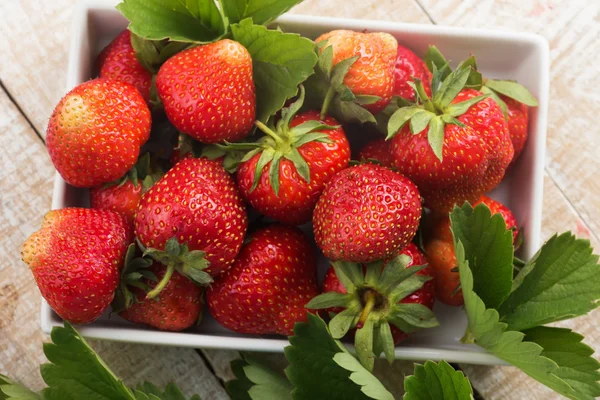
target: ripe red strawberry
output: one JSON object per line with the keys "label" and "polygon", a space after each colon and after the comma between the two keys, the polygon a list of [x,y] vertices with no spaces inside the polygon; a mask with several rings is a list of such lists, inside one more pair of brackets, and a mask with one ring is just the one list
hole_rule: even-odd
{"label": "ripe red strawberry", "polygon": [[146,153],[144,156],[140,157],[135,166],[120,180],[111,184],[107,184],[90,189],[90,202],[91,208],[111,210],[122,214],[126,216],[131,225],[133,225],[134,216],[143,193],[152,185],[154,181],[153,177],[149,175],[150,161],[150,154]]}
{"label": "ripe red strawberry", "polygon": [[380,111],[388,104],[393,92],[394,84],[394,75],[393,71],[397,53],[397,40],[389,34],[380,32],[372,33],[365,33],[346,30],[335,30],[317,37],[315,44],[326,40],[327,44],[319,50],[323,52],[326,47],[331,46],[333,51],[332,63],[334,67],[343,60],[358,56],[358,58],[349,69],[343,80],[343,84],[347,86],[354,95],[377,96],[381,98],[374,103],[362,105],[373,114]]}
{"label": "ripe red strawberry", "polygon": [[134,86],[140,93],[146,102],[150,102],[150,90],[152,82],[152,74],[141,65],[136,56],[136,53],[131,44],[131,32],[127,29],[122,32],[108,45],[102,50],[97,59],[97,67],[99,71],[99,77],[125,82]]}
{"label": "ripe red strawberry", "polygon": [[388,143],[384,138],[370,141],[362,148],[358,154],[358,160],[361,161],[366,160],[364,161],[374,160],[378,161],[382,165],[388,167],[392,167],[393,163],[389,141]]}
{"label": "ripe red strawberry", "polygon": [[[162,330],[173,331],[181,331],[197,323],[201,315],[203,304],[202,294],[204,289],[188,278],[175,270],[157,299],[146,299],[147,291],[139,287],[131,286],[129,288],[135,298],[128,307],[119,312],[120,316],[129,321],[140,324],[145,324]],[[167,270],[166,266],[155,263],[147,269],[160,281],[164,276]],[[140,283],[149,289],[153,289],[156,285],[156,280],[141,278]]]}
{"label": "ripe red strawberry", "polygon": [[184,275],[201,284],[208,284],[211,280],[209,275],[216,276],[229,268],[240,250],[247,227],[247,213],[242,199],[232,178],[218,162],[205,159],[188,158],[179,162],[160,179],[143,195],[138,207],[134,223],[136,236],[145,248],[145,252],[168,267],[168,272],[149,297],[155,297],[168,281],[170,274],[176,270]]}
{"label": "ripe red strawberry", "polygon": [[[424,231],[426,236],[425,245],[425,252],[434,275],[436,297],[445,304],[456,306],[462,305],[464,301],[461,290],[457,291],[460,281],[459,273],[456,269],[457,265],[454,249],[450,220],[447,213],[439,214],[435,213],[427,218]],[[492,214],[499,213],[504,218],[507,228],[513,231],[513,243],[516,243],[519,231],[516,219],[511,211],[505,206],[499,202],[484,195],[473,206],[474,208],[477,204],[484,203],[489,207]]]}
{"label": "ripe red strawberry", "polygon": [[394,68],[394,84],[393,95],[398,96],[411,101],[415,101],[415,93],[413,89],[408,83],[413,81],[415,78],[421,80],[426,93],[431,97],[431,86],[430,84],[432,76],[424,61],[409,49],[398,44],[397,55]]}
{"label": "ripe red strawberry", "polygon": [[[429,280],[419,289],[400,300],[400,303],[410,304],[409,303],[421,304],[432,310],[435,301],[434,288],[434,280]],[[346,294],[347,292],[344,286],[337,276],[333,267],[330,267],[326,273],[323,284],[323,293],[334,292]],[[405,267],[425,265],[429,262],[412,242],[399,253],[409,256],[411,260]],[[394,325],[390,326],[395,345],[406,339],[409,335]],[[427,277],[433,277],[433,273],[429,266],[415,273]],[[338,313],[343,311],[344,307],[334,307],[327,310],[330,312]]]}
{"label": "ripe red strawberry", "polygon": [[[265,126],[261,127],[268,135],[252,147],[258,147],[245,157],[238,168],[237,179],[240,190],[245,199],[257,210],[263,214],[286,224],[297,225],[310,221],[314,207],[326,184],[334,174],[347,167],[350,159],[350,146],[344,132],[335,119],[328,117],[321,120],[317,111],[309,111],[296,115],[295,111],[301,106],[304,98],[304,92],[302,88],[300,99],[284,111],[284,116],[279,122],[275,131]],[[274,158],[278,154],[282,158]]]}
{"label": "ripe red strawberry", "polygon": [[307,320],[305,305],[318,294],[316,262],[310,242],[298,228],[272,224],[253,233],[238,255],[232,268],[217,279],[207,291],[207,302],[211,315],[223,326],[239,333],[292,335],[294,323]]}
{"label": "ripe red strawberry", "polygon": [[67,208],[48,212],[44,217],[41,229],[30,236],[23,245],[21,254],[24,262],[29,265],[41,293],[53,310],[63,319],[73,323],[89,323],[98,318],[108,306],[112,300],[119,282],[120,273],[127,249],[132,240],[131,229],[124,216],[111,211],[76,208]]}
{"label": "ripe red strawberry", "polygon": [[140,93],[132,86],[126,83],[104,79],[96,79],[80,84],[61,99],[50,118],[47,130],[46,142],[52,162],[62,177],[70,184],[77,187],[91,187],[116,180],[124,175],[137,161],[140,148],[149,138],[151,119],[150,111]]}
{"label": "ripe red strawberry", "polygon": [[362,164],[343,170],[334,176],[323,192],[316,206],[313,216],[313,225],[316,242],[328,258],[334,260],[344,260],[364,263],[392,257],[411,242],[418,227],[422,209],[418,188],[407,178],[383,166],[372,164]]}
{"label": "ripe red strawberry", "polygon": [[516,160],[523,150],[528,136],[528,106],[506,96],[500,95],[501,99],[505,102],[507,109],[508,119],[507,123],[510,136],[514,149],[514,159]]}
{"label": "ripe red strawberry", "polygon": [[255,118],[256,99],[252,71],[252,62],[249,52],[240,44],[227,38],[213,43],[191,48],[176,54],[164,63],[157,74],[156,83],[158,95],[164,106],[166,114],[175,127],[203,143],[212,143],[240,140],[249,133]]}
{"label": "ripe red strawberry", "polygon": [[471,71],[470,66],[462,65],[445,79],[440,88],[433,88],[434,93],[444,93],[438,97],[434,95],[435,103],[427,97],[421,84],[416,85],[424,104],[399,109],[390,119],[390,136],[394,136],[392,140],[392,156],[397,170],[415,182],[425,200],[425,206],[436,211],[449,212],[455,204],[461,204],[467,201],[473,203],[479,199],[483,193],[491,190],[499,184],[513,156],[512,145],[501,109],[492,99],[484,97],[481,92],[471,89],[460,89]]}
{"label": "ripe red strawberry", "polygon": [[368,369],[372,369],[374,358],[383,352],[391,363],[394,358],[393,347],[408,336],[408,334],[418,328],[436,327],[438,323],[431,309],[434,301],[431,273],[426,266],[427,261],[414,245],[410,244],[400,255],[388,261],[379,261],[365,265],[345,262],[333,262],[326,275],[323,287],[323,294],[311,300],[307,307],[314,309],[326,309],[337,314],[330,322],[329,327],[333,337],[339,339],[355,328],[355,345],[360,362]]}

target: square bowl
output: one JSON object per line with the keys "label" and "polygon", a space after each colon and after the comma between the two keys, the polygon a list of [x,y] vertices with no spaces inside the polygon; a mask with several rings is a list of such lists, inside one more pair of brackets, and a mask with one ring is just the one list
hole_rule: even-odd
{"label": "square bowl", "polygon": [[[462,60],[472,53],[477,56],[479,68],[486,76],[503,79],[514,79],[525,85],[539,101],[539,107],[531,109],[528,142],[522,155],[509,171],[505,179],[490,195],[511,208],[524,232],[524,244],[520,250],[521,258],[530,259],[540,245],[543,180],[549,77],[549,49],[545,39],[535,34],[517,33],[376,21],[326,18],[321,17],[289,15],[281,17],[275,22],[285,31],[296,32],[313,39],[322,33],[336,29],[349,29],[359,31],[382,31],[390,33],[401,43],[422,57],[430,44],[434,44],[451,60]],[[237,334],[222,327],[206,313],[205,319],[199,327],[183,332],[164,332],[131,323],[117,316],[110,317],[106,313],[92,324],[77,327],[83,335],[90,338],[176,346],[281,352],[288,342],[285,338]],[[466,316],[461,308],[450,307],[437,303],[434,310],[440,322],[440,327],[421,331],[396,347],[397,359],[422,360],[441,360],[476,364],[501,365],[506,363],[476,346],[462,344],[460,340],[466,328]],[[67,90],[93,77],[94,61],[99,51],[122,30],[127,26],[127,22],[115,8],[116,2],[85,1],[78,4],[73,21],[67,84]],[[52,209],[89,206],[88,191],[71,187],[57,174],[55,180]],[[42,329],[47,333],[55,326],[63,325],[61,320],[44,301],[41,310]],[[322,274],[328,265],[321,255],[319,268]]]}

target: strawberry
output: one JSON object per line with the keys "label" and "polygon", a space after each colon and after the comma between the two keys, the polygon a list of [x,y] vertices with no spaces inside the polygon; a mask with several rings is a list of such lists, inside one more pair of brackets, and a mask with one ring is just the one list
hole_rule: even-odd
{"label": "strawberry", "polygon": [[412,82],[415,78],[420,80],[423,84],[424,89],[428,96],[431,96],[431,88],[430,84],[432,76],[424,61],[409,49],[401,45],[398,45],[397,56],[394,67],[394,84],[393,95],[398,96],[410,101],[415,101],[415,92],[408,82]]}
{"label": "strawberry", "polygon": [[383,352],[391,363],[394,358],[394,346],[407,337],[409,333],[418,328],[436,327],[438,323],[431,309],[434,301],[431,273],[426,266],[427,261],[414,245],[410,244],[400,255],[388,261],[379,261],[365,265],[345,262],[334,262],[326,274],[323,289],[323,294],[311,300],[307,307],[313,309],[326,309],[337,314],[330,322],[329,326],[332,336],[337,339],[344,337],[351,329],[356,328],[355,345],[359,359],[364,366],[371,370],[375,358]]}
{"label": "strawberry", "polygon": [[152,186],[141,198],[134,221],[136,235],[145,253],[161,263],[167,265],[167,272],[161,282],[147,295],[154,298],[166,285],[172,273],[176,270],[200,284],[209,284],[211,277],[229,269],[241,247],[247,227],[247,216],[245,206],[232,178],[219,163],[203,158],[189,158],[179,162]]}
{"label": "strawberry", "polygon": [[124,216],[111,211],[77,208],[67,208],[48,212],[44,217],[41,229],[30,236],[23,245],[21,254],[24,262],[29,265],[41,294],[56,313],[65,320],[74,323],[90,323],[99,317],[112,301],[119,282],[120,273],[128,246],[132,240],[131,229]]}
{"label": "strawberry", "polygon": [[304,90],[301,86],[300,98],[282,113],[283,117],[279,120],[274,130],[260,123],[256,123],[267,135],[257,143],[248,147],[253,150],[245,156],[238,169],[237,180],[241,193],[251,206],[263,214],[286,224],[295,225],[310,221],[313,210],[322,191],[333,175],[347,167],[350,159],[350,146],[344,132],[335,119],[328,117],[320,119],[318,111],[309,111],[296,115],[296,111],[300,108],[304,99]]}
{"label": "strawberry", "polygon": [[135,87],[140,93],[146,102],[150,103],[150,90],[152,82],[152,73],[144,68],[137,59],[136,53],[131,44],[131,32],[126,29],[119,34],[113,41],[102,50],[97,59],[97,67],[99,71],[99,77],[125,82]]}
{"label": "strawberry", "polygon": [[523,150],[528,136],[528,106],[506,96],[501,95],[502,100],[505,102],[507,109],[507,120],[510,137],[514,148],[514,159],[516,160]]}
{"label": "strawberry", "polygon": [[394,163],[398,171],[414,181],[424,198],[425,206],[439,212],[449,212],[455,204],[461,204],[467,201],[474,203],[484,193],[493,189],[500,183],[513,156],[513,148],[501,109],[494,100],[476,90],[463,88],[472,70],[466,61],[441,82],[440,74],[433,75],[433,100],[428,97],[421,82],[416,81],[416,90],[422,103],[413,106],[401,108],[393,114],[389,121],[389,137],[393,137],[391,146]]}
{"label": "strawberry", "polygon": [[373,160],[378,162],[382,165],[388,167],[392,166],[392,160],[389,142],[384,139],[377,139],[369,142],[360,150],[357,157],[359,161],[368,161]]}
{"label": "strawberry", "polygon": [[[440,214],[434,213],[427,218],[424,231],[425,231],[426,239],[424,249],[435,277],[435,289],[436,297],[445,304],[456,306],[462,305],[464,301],[461,292],[457,289],[460,285],[460,281],[454,249],[453,239],[450,220],[447,213]],[[513,234],[513,243],[516,243],[519,231],[516,219],[511,211],[505,206],[499,202],[484,195],[472,206],[474,207],[478,204],[483,203],[489,207],[492,214],[500,213],[504,220],[508,229],[512,230]]]}
{"label": "strawberry", "polygon": [[305,305],[312,298],[318,294],[316,261],[311,244],[303,233],[298,228],[279,225],[272,225],[258,230],[251,235],[248,242],[243,247],[232,268],[216,279],[207,292],[207,302],[211,315],[223,326],[239,333],[292,335],[294,323],[307,320]]}
{"label": "strawberry", "polygon": [[91,187],[113,181],[121,177],[136,163],[141,147],[149,138],[151,121],[150,111],[140,93],[132,86],[126,83],[107,79],[96,79],[80,84],[61,99],[50,118],[47,130],[46,142],[52,162],[62,177],[70,184],[77,187]]}
{"label": "strawberry", "polygon": [[227,38],[213,43],[191,48],[178,53],[170,58],[161,66],[156,79],[157,92],[169,119],[177,129],[204,143],[212,143],[240,140],[248,134],[255,118],[256,101],[255,90],[252,74],[252,60],[247,50],[240,44]]}
{"label": "strawberry", "polygon": [[118,181],[93,188],[90,191],[90,202],[91,208],[111,210],[122,214],[126,216],[131,225],[133,225],[134,216],[143,193],[152,185],[154,181],[153,177],[149,175],[150,161],[150,154],[146,153],[144,156],[140,157],[136,164],[123,178]]}
{"label": "strawberry", "polygon": [[132,293],[133,298],[128,306],[118,313],[123,318],[134,323],[149,325],[161,330],[172,331],[180,331],[188,328],[197,323],[201,317],[203,302],[203,288],[188,278],[176,271],[172,275],[158,297],[154,299],[146,299],[147,289],[154,289],[157,280],[162,280],[167,270],[163,265],[155,263],[145,270],[152,274],[152,278],[142,277],[135,286],[131,285],[129,289]]}
{"label": "strawberry", "polygon": [[346,169],[336,174],[326,187],[318,201],[313,216],[313,225],[316,242],[327,257],[333,260],[344,260],[364,263],[392,257],[411,242],[417,230],[422,211],[420,195],[418,189],[409,179],[383,166],[372,164],[360,164]]}

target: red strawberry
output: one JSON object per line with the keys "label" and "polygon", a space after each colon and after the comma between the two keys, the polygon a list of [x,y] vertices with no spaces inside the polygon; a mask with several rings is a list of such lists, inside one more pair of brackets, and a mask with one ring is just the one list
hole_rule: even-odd
{"label": "red strawberry", "polygon": [[255,209],[265,215],[287,224],[297,225],[310,221],[314,207],[326,184],[334,174],[347,167],[350,159],[350,146],[344,132],[335,119],[328,117],[321,120],[317,111],[309,111],[294,116],[295,112],[302,104],[305,92],[301,89],[300,99],[284,111],[284,116],[279,122],[275,131],[259,124],[268,135],[252,147],[256,147],[240,164],[237,174],[238,185],[243,196]]}
{"label": "red strawberry", "polygon": [[128,83],[136,87],[146,102],[150,102],[150,90],[152,82],[152,74],[141,65],[136,56],[136,53],[131,44],[131,32],[127,29],[122,32],[106,47],[101,52],[98,57],[97,64],[100,78],[105,78]]}
{"label": "red strawberry", "polygon": [[23,245],[21,254],[24,262],[29,265],[41,293],[53,310],[62,318],[73,323],[89,323],[98,318],[108,306],[112,300],[119,282],[120,273],[127,249],[132,240],[131,229],[124,216],[111,211],[76,208],[68,208],[48,212],[44,217],[41,229],[31,235]]}
{"label": "red strawberry", "polygon": [[419,224],[422,208],[418,189],[409,179],[383,166],[372,164],[362,164],[343,170],[334,176],[323,192],[316,206],[313,216],[313,223],[315,239],[325,256],[333,260],[344,260],[364,263],[392,257],[410,243],[415,234]]}
{"label": "red strawberry", "polygon": [[375,160],[382,164],[383,166],[390,167],[392,166],[393,162],[390,149],[390,144],[384,139],[377,139],[369,142],[362,148],[358,154],[358,161],[364,161]]}
{"label": "red strawberry", "polygon": [[80,84],[61,99],[50,118],[47,130],[46,142],[52,162],[62,177],[70,184],[77,187],[91,187],[116,180],[124,175],[137,161],[140,148],[149,138],[151,121],[150,111],[140,93],[132,86],[126,83],[104,79],[96,79]]}
{"label": "red strawberry", "polygon": [[435,102],[427,98],[421,83],[416,85],[424,104],[399,109],[390,119],[390,136],[395,135],[392,140],[392,156],[398,171],[414,181],[424,198],[426,206],[436,211],[449,212],[455,204],[461,204],[467,201],[474,203],[481,195],[497,186],[503,178],[506,169],[513,157],[512,145],[501,109],[492,99],[484,97],[481,92],[471,89],[460,89],[471,71],[470,66],[462,65],[445,79],[440,88],[434,88],[434,92],[444,94],[433,98]]}
{"label": "red strawberry", "polygon": [[146,153],[144,156],[140,157],[136,164],[120,181],[96,187],[90,190],[90,198],[91,208],[111,210],[125,215],[130,223],[133,224],[134,216],[143,193],[153,184],[154,180],[149,174],[150,162],[150,154]]}
{"label": "red strawberry", "polygon": [[215,276],[229,268],[240,250],[247,227],[247,216],[245,206],[232,178],[219,163],[206,159],[189,158],[179,162],[160,179],[143,195],[138,207],[134,222],[136,235],[142,245],[146,248],[145,253],[151,255],[155,260],[168,266],[168,272],[163,280],[148,296],[155,297],[168,281],[170,274],[176,270],[201,284],[208,284],[211,280],[207,274]]}
{"label": "red strawberry", "polygon": [[[435,301],[434,288],[434,280],[429,280],[419,289],[399,301],[402,303],[412,303],[421,304],[432,310]],[[323,284],[323,293],[334,292],[346,294],[347,292],[344,286],[338,278],[333,267],[330,267],[326,273]],[[411,243],[399,253],[409,256],[411,260],[406,266],[406,268],[413,266],[425,265],[429,262],[413,243]],[[390,326],[395,345],[406,339],[409,335],[394,325]],[[433,278],[433,271],[428,267],[426,267],[415,274]],[[341,307],[334,307],[327,310],[330,312],[339,313],[345,309]]]}
{"label": "red strawberry", "polygon": [[[437,320],[431,310],[434,300],[431,273],[426,266],[427,261],[414,245],[410,244],[400,255],[388,261],[379,261],[365,265],[345,262],[333,262],[326,275],[323,287],[323,294],[311,300],[307,307],[314,309],[327,309],[338,314],[330,321],[329,327],[333,337],[339,339],[356,327],[355,345],[359,359],[365,367],[372,370],[374,358],[383,352],[391,363],[394,358],[393,347],[408,336],[414,329],[438,326]],[[339,276],[345,277],[340,281]]]}
{"label": "red strawberry", "polygon": [[157,74],[156,83],[158,95],[163,104],[168,117],[175,127],[203,143],[211,143],[240,140],[248,134],[255,118],[256,99],[252,71],[252,62],[249,52],[240,44],[227,38],[213,43],[192,48],[176,54],[164,63]]}
{"label": "red strawberry", "polygon": [[305,304],[318,293],[316,262],[310,243],[304,234],[297,228],[278,225],[273,225],[261,229],[252,234],[240,252],[232,268],[217,279],[207,291],[207,303],[212,316],[223,326],[240,333],[292,335],[294,323],[307,320]]}
{"label": "red strawberry", "polygon": [[[447,213],[439,214],[435,213],[427,218],[424,231],[426,236],[425,247],[425,252],[429,261],[429,265],[434,273],[435,279],[435,287],[436,297],[445,304],[459,306],[464,302],[462,292],[457,291],[460,281],[459,273],[456,269],[457,265],[454,249],[450,220]],[[512,212],[505,206],[499,202],[484,195],[473,206],[474,208],[477,204],[484,203],[489,207],[492,214],[499,213],[504,218],[507,228],[513,230],[513,243],[515,243],[519,232],[516,220]]]}
{"label": "red strawberry", "polygon": [[[202,294],[204,289],[188,278],[175,271],[156,299],[146,299],[147,291],[135,286],[129,286],[135,299],[129,307],[119,312],[120,316],[127,320],[135,323],[144,324],[163,330],[172,331],[180,331],[188,328],[198,322],[201,315],[203,303]],[[167,270],[163,265],[155,263],[147,269],[159,280],[162,280]],[[142,278],[140,283],[149,289],[153,289],[156,285],[156,281],[148,278]]]}
{"label": "red strawberry", "polygon": [[343,80],[343,84],[347,86],[354,95],[379,96],[379,100],[371,104],[364,104],[364,108],[373,113],[379,112],[388,104],[393,92],[394,84],[394,75],[393,70],[397,52],[397,40],[389,34],[380,32],[372,33],[365,33],[346,30],[335,30],[317,37],[315,44],[326,40],[328,44],[320,49],[321,53],[326,47],[331,46],[333,51],[332,63],[334,67],[343,60],[358,56],[358,58],[349,69]]}
{"label": "red strawberry", "polygon": [[460,284],[460,276],[457,269],[457,263],[454,251],[454,243],[438,239],[434,239],[425,244],[425,252],[429,261],[429,265],[433,273],[435,288],[435,295],[438,300],[445,304],[453,306],[459,306],[464,304],[462,291],[458,289]]}
{"label": "red strawberry", "polygon": [[415,92],[408,82],[413,82],[414,78],[421,80],[426,93],[429,97],[431,94],[431,88],[430,84],[432,76],[424,61],[418,57],[415,53],[402,45],[398,45],[397,54],[394,69],[394,84],[393,95],[398,96],[411,101],[415,101]]}
{"label": "red strawberry", "polygon": [[514,149],[514,159],[516,160],[523,150],[528,136],[528,106],[506,96],[500,95],[501,99],[505,102],[507,108],[508,118],[508,128],[510,136]]}

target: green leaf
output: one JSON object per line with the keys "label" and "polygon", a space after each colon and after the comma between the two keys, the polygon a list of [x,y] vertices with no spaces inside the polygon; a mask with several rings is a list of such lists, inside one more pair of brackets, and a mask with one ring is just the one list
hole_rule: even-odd
{"label": "green leaf", "polygon": [[331,79],[332,64],[333,56],[333,46],[326,46],[321,52],[318,58],[318,67],[328,80]]}
{"label": "green leaf", "polygon": [[580,398],[595,398],[600,396],[600,374],[599,370],[600,366],[600,362],[593,357],[594,350],[582,342],[583,336],[570,330],[565,328],[547,327],[537,327],[525,331],[525,340],[534,342],[543,347],[542,355],[552,360],[558,364],[559,368],[556,375],[564,380],[580,394]]}
{"label": "green leaf", "polygon": [[351,327],[355,325],[355,324],[358,319],[360,306],[358,304],[354,306],[349,306],[344,310],[334,316],[329,323],[329,327],[331,334],[334,339],[340,339],[346,335]]}
{"label": "green leaf", "polygon": [[190,43],[174,42],[170,42],[145,39],[133,33],[131,35],[131,43],[137,58],[141,65],[147,70],[154,73],[158,72],[161,65],[169,58],[175,54],[189,47]]}
{"label": "green leaf", "polygon": [[292,386],[288,380],[283,376],[275,372],[257,360],[244,353],[243,360],[234,360],[232,363],[232,369],[237,379],[227,382],[225,386],[227,391],[233,400],[251,399],[256,400],[281,399],[281,400],[292,399],[291,394]]}
{"label": "green leaf", "polygon": [[51,335],[52,343],[45,343],[43,347],[46,356],[50,363],[41,365],[41,374],[48,387],[42,391],[43,399],[48,400],[93,399],[120,400],[135,400],[134,394],[126,387],[122,381],[115,376],[94,351],[69,323],[65,322],[64,327],[56,327],[52,329]]}
{"label": "green leaf", "polygon": [[339,366],[333,359],[336,354],[347,352],[339,342],[332,339],[325,323],[320,317],[308,313],[308,323],[296,323],[294,330],[295,334],[289,338],[290,344],[284,351],[290,365],[285,371],[294,388],[291,396],[296,400],[310,400],[321,399],[326,392],[328,400],[367,399],[370,398],[361,391],[361,387],[353,382],[350,378],[351,372]]}
{"label": "green leaf", "polygon": [[485,85],[481,87],[481,92],[485,94],[487,94],[499,105],[501,109],[505,119],[508,119],[508,109],[506,104],[500,97],[497,93],[486,86]]}
{"label": "green leaf", "polygon": [[423,111],[425,111],[420,108],[416,107],[402,107],[393,113],[390,118],[387,126],[387,130],[388,134],[386,139],[393,137],[414,115]]}
{"label": "green leaf", "polygon": [[499,309],[503,321],[507,322],[511,329],[521,330],[585,314],[599,306],[600,294],[600,268],[597,255],[592,254],[592,249],[588,240],[578,239],[569,232],[551,238],[526,265],[516,279],[520,283],[509,296]]}
{"label": "green leaf", "polygon": [[477,69],[476,56],[471,56],[464,61],[457,67],[459,68],[463,66],[467,66],[471,68],[469,76],[465,84],[465,88],[471,88],[477,90],[481,90],[483,80],[482,75]]}
{"label": "green leaf", "polygon": [[355,101],[360,105],[367,105],[374,104],[381,100],[381,97],[373,95],[356,95],[355,97]]}
{"label": "green leaf", "polygon": [[445,361],[443,360],[438,363],[427,361],[424,365],[416,364],[414,374],[405,378],[404,383],[405,395],[403,400],[454,400],[473,399],[472,389],[469,381],[465,375],[460,371],[456,371]]}
{"label": "green leaf", "polygon": [[362,327],[356,330],[355,337],[355,347],[359,362],[369,371],[372,371],[374,367],[375,356],[373,351],[374,321],[368,317],[367,319]]}
{"label": "green leaf", "polygon": [[363,124],[368,122],[375,123],[377,122],[374,116],[369,111],[362,107],[358,104],[352,101],[335,101],[334,99],[332,106],[332,112],[336,118],[345,122],[350,123],[356,123]]}
{"label": "green leaf", "polygon": [[427,134],[429,143],[434,153],[441,163],[443,159],[444,129],[444,123],[439,116],[435,116],[430,120],[429,125],[429,129]]}
{"label": "green leaf", "polygon": [[304,180],[306,182],[310,185],[310,168],[305,160],[299,152],[297,148],[292,148],[285,156],[285,158],[291,161],[294,165],[299,174]]}
{"label": "green leaf", "polygon": [[490,209],[484,204],[478,204],[474,210],[468,202],[461,207],[455,207],[450,216],[451,223],[454,240],[462,242],[474,279],[474,291],[484,302],[487,308],[498,308],[508,296],[511,290],[513,271],[513,232],[507,229],[503,217],[499,214],[491,215]]}
{"label": "green leaf", "polygon": [[250,17],[256,25],[265,25],[272,21],[289,10],[295,5],[303,0],[220,0],[224,13],[228,18],[230,23],[236,23]]}
{"label": "green leaf", "polygon": [[495,91],[513,99],[519,102],[533,107],[538,106],[538,102],[536,98],[523,86],[515,81],[503,80],[493,80],[489,79],[485,81],[485,86]]}
{"label": "green leaf", "polygon": [[471,71],[470,67],[464,66],[459,68],[450,73],[446,79],[444,80],[440,89],[433,97],[433,102],[437,105],[439,109],[446,109],[451,103],[460,91],[463,89]]}
{"label": "green leaf", "polygon": [[253,60],[253,76],[256,89],[257,103],[257,119],[266,123],[270,116],[283,107],[287,99],[297,95],[298,85],[310,76],[317,61],[317,57],[313,49],[313,42],[296,34],[285,33],[275,30],[269,30],[263,26],[253,25],[251,19],[247,19],[231,26],[233,38],[247,48]]}
{"label": "green leaf", "polygon": [[556,375],[559,367],[554,361],[542,355],[543,348],[536,343],[524,341],[525,334],[521,332],[506,330],[507,324],[499,322],[499,314],[495,309],[487,308],[482,300],[473,290],[473,276],[466,259],[463,244],[455,241],[455,252],[460,274],[460,278],[468,321],[468,327],[463,341],[477,344],[496,356],[517,367],[527,374],[541,383],[562,394],[572,399],[577,399],[577,393],[568,383]]}
{"label": "green leaf", "polygon": [[[395,345],[394,340],[391,331],[390,325],[386,322],[382,322],[379,326],[379,332],[376,333],[377,338],[374,342],[378,343],[387,360],[391,364],[395,359],[395,351],[394,353]],[[382,353],[376,350],[375,353],[377,357]]]}
{"label": "green leaf", "polygon": [[341,91],[346,87],[343,85],[343,81],[348,72],[350,68],[359,58],[359,56],[355,56],[350,58],[343,60],[339,62],[332,68],[331,73],[331,84],[337,91]]}
{"label": "green leaf", "polygon": [[390,392],[386,389],[378,379],[369,372],[359,363],[355,357],[347,353],[336,353],[332,359],[341,367],[348,371],[352,372],[350,376],[350,380],[361,387],[361,391],[371,399],[388,400],[393,400],[394,398]]}
{"label": "green leaf", "polygon": [[168,39],[179,42],[207,43],[215,41],[224,36],[227,30],[227,21],[221,13],[213,0],[123,0],[116,8],[130,21],[128,29],[135,34],[145,39],[152,40]]}
{"label": "green leaf", "polygon": [[0,374],[0,400],[43,400],[42,396],[36,393],[25,387],[20,384],[13,381],[4,375]]}
{"label": "green leaf", "polygon": [[415,303],[401,303],[393,305],[390,315],[390,321],[394,321],[400,319],[404,321],[412,327],[417,328],[430,328],[439,326],[439,323],[433,311],[424,305]]}
{"label": "green leaf", "polygon": [[445,114],[455,117],[459,116],[465,113],[472,106],[490,96],[488,95],[480,95],[461,102],[452,104],[445,109]]}
{"label": "green leaf", "polygon": [[253,184],[250,190],[250,192],[254,191],[260,182],[261,175],[266,165],[273,160],[274,154],[275,153],[273,149],[270,148],[263,151],[257,162],[254,175],[254,179]]}
{"label": "green leaf", "polygon": [[424,60],[429,70],[433,73],[435,65],[436,69],[441,75],[440,77],[442,82],[451,72],[451,69],[449,63],[436,46],[430,45],[424,57]]}
{"label": "green leaf", "polygon": [[335,261],[331,263],[335,271],[337,277],[340,281],[348,293],[353,293],[356,288],[355,284],[358,285],[362,284],[364,281],[364,275],[361,266],[356,263],[349,262],[343,261]]}
{"label": "green leaf", "polygon": [[424,130],[427,126],[432,118],[436,116],[434,113],[424,110],[419,110],[421,111],[414,113],[410,119],[410,129],[412,134],[417,134]]}
{"label": "green leaf", "polygon": [[272,188],[276,196],[278,196],[280,185],[280,181],[279,177],[280,173],[280,162],[283,154],[279,151],[275,151],[273,158],[270,165],[269,172],[269,181]]}
{"label": "green leaf", "polygon": [[327,292],[316,296],[309,301],[309,302],[305,307],[309,309],[320,309],[334,307],[342,307],[347,306],[352,296],[336,292]]}

